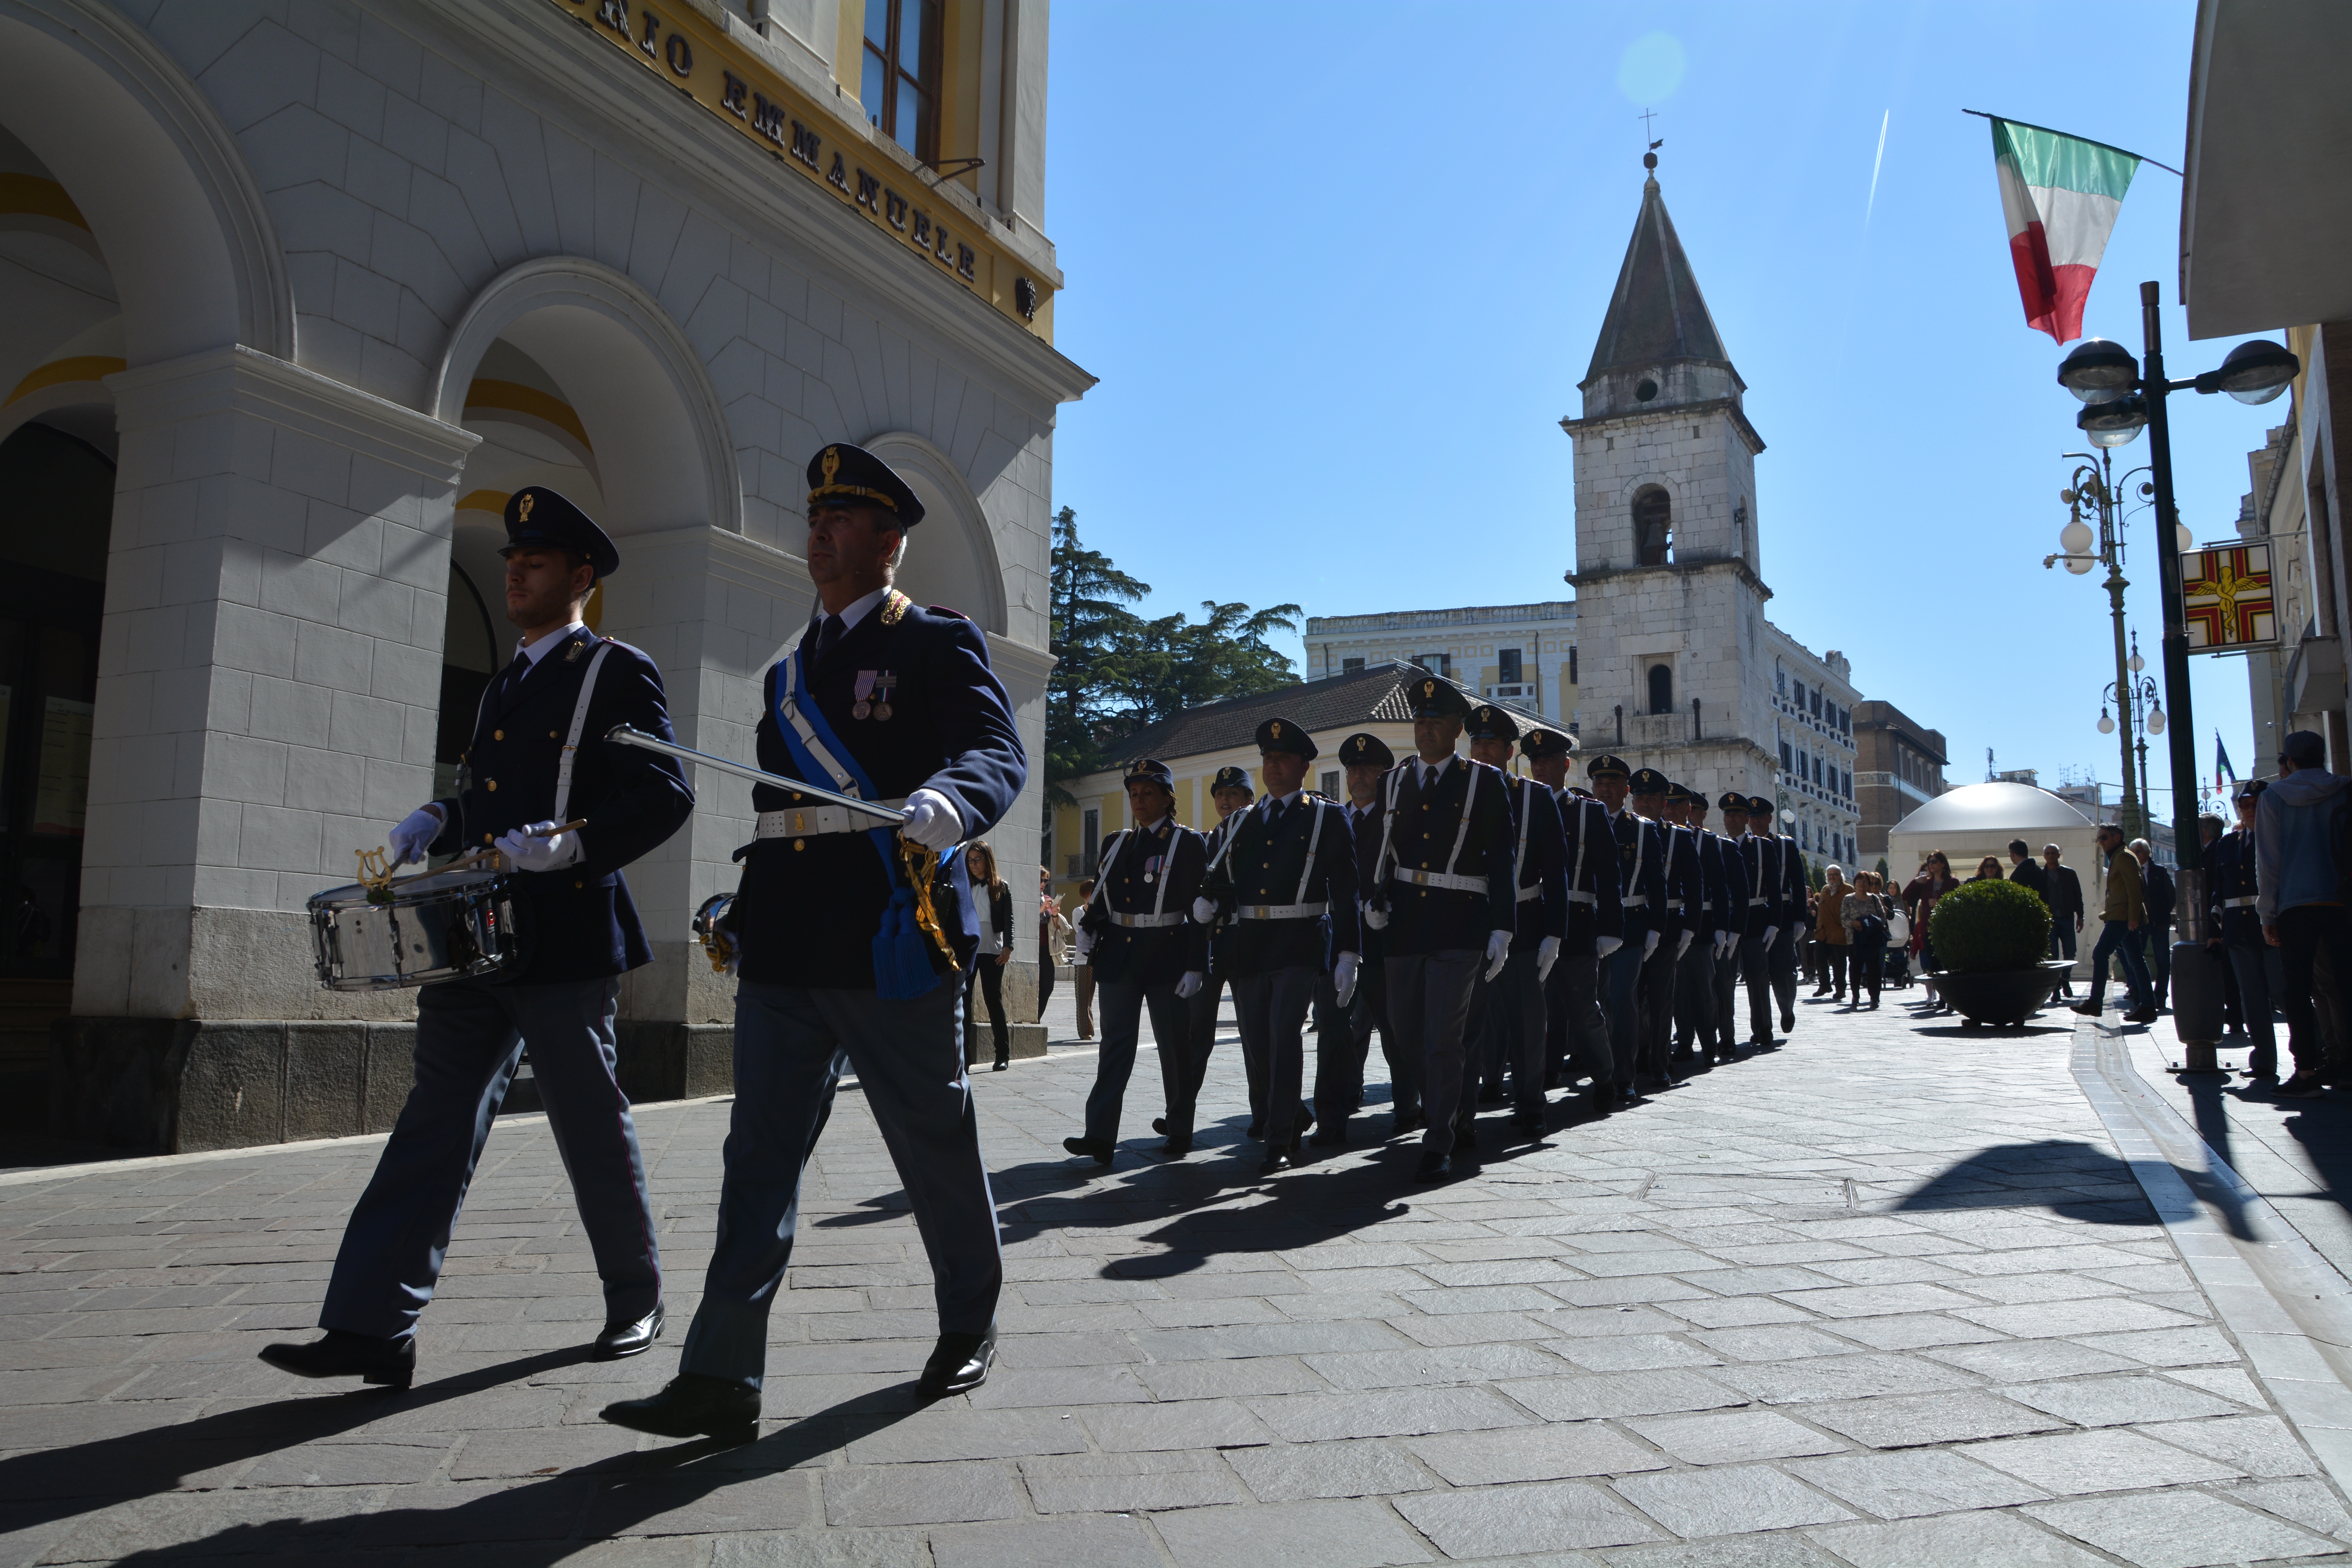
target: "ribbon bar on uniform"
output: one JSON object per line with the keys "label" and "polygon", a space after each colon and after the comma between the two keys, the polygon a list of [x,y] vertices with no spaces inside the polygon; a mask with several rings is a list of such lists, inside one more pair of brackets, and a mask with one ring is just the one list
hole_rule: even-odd
{"label": "ribbon bar on uniform", "polygon": [[1409,868],[1399,866],[1393,869],[1393,879],[1414,886],[1484,895],[1488,892],[1488,879],[1484,876],[1461,875]]}

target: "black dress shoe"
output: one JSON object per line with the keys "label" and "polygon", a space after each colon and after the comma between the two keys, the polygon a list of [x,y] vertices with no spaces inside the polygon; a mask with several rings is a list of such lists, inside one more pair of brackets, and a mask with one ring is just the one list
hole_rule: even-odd
{"label": "black dress shoe", "polygon": [[999,1056],[992,1062],[992,1070],[999,1072],[1008,1070],[1009,1061],[1005,1057]]}
{"label": "black dress shoe", "polygon": [[1347,1142],[1344,1129],[1326,1125],[1307,1141],[1312,1145],[1318,1147],[1343,1147]]}
{"label": "black dress shoe", "polygon": [[600,1413],[604,1421],[637,1431],[680,1438],[706,1436],[746,1442],[757,1437],[761,1401],[760,1393],[733,1381],[693,1373],[680,1373],[655,1395],[609,1404]]}
{"label": "black dress shoe", "polygon": [[1107,1166],[1112,1164],[1116,1147],[1108,1142],[1098,1142],[1082,1137],[1074,1137],[1064,1140],[1065,1149],[1073,1155],[1091,1156],[1099,1164]]}
{"label": "black dress shoe", "polygon": [[1249,1124],[1245,1131],[1245,1136],[1252,1140],[1260,1140],[1263,1135],[1263,1122],[1254,1120]]}
{"label": "black dress shoe", "polygon": [[996,1354],[996,1334],[993,1326],[984,1334],[942,1333],[918,1383],[918,1396],[931,1401],[976,1388],[984,1383]]}
{"label": "black dress shoe", "polygon": [[1179,1140],[1171,1138],[1165,1142],[1159,1152],[1164,1156],[1174,1158],[1184,1156],[1192,1151],[1192,1145],[1191,1140]]}
{"label": "black dress shoe", "polygon": [[1476,1097],[1476,1103],[1483,1105],[1498,1105],[1504,1102],[1506,1098],[1505,1091],[1498,1084],[1495,1086],[1482,1086]]}
{"label": "black dress shoe", "polygon": [[1166,1117],[1154,1118],[1151,1124],[1154,1132],[1165,1136],[1168,1131],[1168,1121]]}
{"label": "black dress shoe", "polygon": [[592,1359],[603,1361],[621,1359],[639,1353],[650,1348],[666,1323],[666,1309],[658,1301],[648,1314],[635,1321],[609,1322],[592,1346]]}
{"label": "black dress shoe", "polygon": [[1421,1130],[1425,1124],[1425,1118],[1417,1111],[1401,1111],[1393,1114],[1388,1136],[1391,1138],[1401,1137]]}
{"label": "black dress shoe", "polygon": [[1591,1109],[1594,1115],[1604,1116],[1610,1114],[1619,1107],[1620,1096],[1612,1084],[1596,1084],[1591,1093]]}
{"label": "black dress shoe", "polygon": [[319,1379],[357,1375],[366,1384],[404,1390],[411,1385],[416,1360],[414,1338],[387,1339],[340,1331],[327,1331],[321,1339],[306,1344],[278,1342],[259,1351],[259,1360],[295,1375]]}
{"label": "black dress shoe", "polygon": [[1276,1149],[1261,1163],[1258,1173],[1262,1176],[1270,1176],[1295,1167],[1291,1153],[1284,1149]]}
{"label": "black dress shoe", "polygon": [[1452,1162],[1449,1154],[1428,1151],[1421,1156],[1412,1178],[1416,1183],[1428,1184],[1443,1181],[1451,1176]]}

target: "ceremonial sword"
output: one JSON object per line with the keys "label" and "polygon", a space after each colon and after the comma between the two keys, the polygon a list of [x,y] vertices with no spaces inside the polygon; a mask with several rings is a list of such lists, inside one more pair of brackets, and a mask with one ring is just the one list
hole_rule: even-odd
{"label": "ceremonial sword", "polygon": [[854,810],[898,826],[906,819],[903,810],[864,801],[709,753],[666,742],[623,723],[614,727],[604,738],[608,742],[638,747],[683,760],[705,764],[733,774]]}

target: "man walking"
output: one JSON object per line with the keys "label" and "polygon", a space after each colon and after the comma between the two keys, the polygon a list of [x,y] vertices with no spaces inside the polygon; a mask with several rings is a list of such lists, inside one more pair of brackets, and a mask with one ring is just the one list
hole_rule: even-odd
{"label": "man walking", "polygon": [[2126,1022],[2151,1024],[2158,1015],[2149,999],[2147,980],[2140,954],[2138,934],[2147,919],[2138,861],[2126,847],[2121,827],[2106,823],[2097,830],[2097,842],[2107,870],[2102,931],[2094,950],[2088,995],[2072,1010],[2095,1018],[2102,1013],[2109,959],[2114,958],[2122,971],[2129,1002]]}
{"label": "man walking", "polygon": [[2152,977],[2151,1003],[2160,1013],[2167,1005],[2170,967],[2170,946],[2176,900],[2174,885],[2168,868],[2152,860],[2152,847],[2147,838],[2134,839],[2128,847],[2140,866],[2147,920],[2144,933],[2148,947],[2148,964]]}
{"label": "man walking", "polygon": [[[2042,869],[2045,884],[2045,898],[2052,911],[2051,958],[2064,957],[2071,966],[2077,959],[2077,937],[2083,929],[2086,909],[2077,872],[2063,863],[2061,847],[2055,844],[2046,844],[2042,853]],[[2072,997],[2072,968],[2063,973],[2058,996]]]}
{"label": "man walking", "polygon": [[2273,1011],[2275,999],[2284,994],[2282,948],[2266,941],[2258,908],[2259,882],[2254,837],[2260,798],[2268,787],[2263,780],[2252,780],[2239,785],[2234,804],[2239,825],[2208,847],[2210,920],[2208,948],[2224,953],[2233,973],[2241,1011],[2241,1027],[2253,1043],[2246,1071],[2253,1078],[2276,1080],[2278,1062]]}
{"label": "man walking", "polygon": [[[1513,1128],[1521,1133],[1539,1137],[1547,1131],[1544,990],[1566,934],[1564,837],[1556,799],[1537,779],[1506,776],[1514,829],[1514,884],[1517,910],[1513,948],[1500,974],[1478,984],[1483,1077],[1500,1097],[1502,1073],[1507,1068],[1512,1080]],[[1520,734],[1517,721],[1502,709],[1484,704],[1472,711],[1470,753],[1473,760],[1505,771]]]}
{"label": "man walking", "polygon": [[1533,728],[1522,736],[1520,748],[1536,780],[1552,792],[1562,823],[1563,894],[1567,907],[1567,926],[1559,961],[1553,965],[1545,997],[1547,1083],[1570,1078],[1566,1061],[1571,1056],[1592,1079],[1596,1103],[1605,1091],[1613,1093],[1615,1076],[1606,1024],[1600,1008],[1600,964],[1623,944],[1617,860],[1606,810],[1598,800],[1565,785],[1576,742],[1573,737],[1548,728]]}
{"label": "man walking", "polygon": [[666,739],[671,735],[659,669],[639,650],[594,636],[581,618],[594,584],[618,568],[619,552],[600,528],[555,490],[530,486],[509,499],[506,510],[506,616],[520,631],[515,659],[483,694],[457,795],[417,808],[390,834],[394,864],[494,847],[517,871],[514,901],[533,941],[520,969],[491,977],[443,981],[418,991],[415,1085],[345,1230],[320,1314],[320,1341],[268,1345],[260,1359],[290,1373],[406,1388],[414,1377],[417,1319],[435,1293],[455,1224],[500,1106],[527,1047],[604,1286],[606,1322],[591,1352],[605,1360],[646,1351],[663,1329],[662,1277],[645,1169],[627,1100],[616,1084],[615,1010],[622,975],[653,958],[621,869],[668,838],[690,816],[694,797],[676,760],[592,741],[621,722]]}
{"label": "man walking", "polygon": [[1665,846],[1663,827],[1635,813],[1628,805],[1632,772],[1622,759],[1607,754],[1595,759],[1587,771],[1606,816],[1607,831],[1615,847],[1622,922],[1622,944],[1608,956],[1601,976],[1601,995],[1612,1048],[1608,1079],[1596,1079],[1592,1109],[1605,1115],[1637,1097],[1637,1064],[1642,1044],[1642,984],[1645,963],[1659,950],[1666,910]]}
{"label": "man walking", "polygon": [[1517,910],[1510,859],[1514,838],[1503,777],[1496,770],[1454,754],[1470,705],[1452,682],[1424,675],[1407,687],[1417,756],[1390,773],[1382,791],[1383,824],[1362,879],[1370,922],[1387,931],[1390,1017],[1409,1050],[1418,1042],[1423,1061],[1423,1148],[1414,1180],[1437,1183],[1450,1175],[1465,1067],[1465,1038],[1472,987],[1480,973],[1499,973],[1511,944]]}
{"label": "man walking", "polygon": [[1770,962],[1782,919],[1780,909],[1782,880],[1779,841],[1755,830],[1755,809],[1760,798],[1730,792],[1722,798],[1726,828],[1741,860],[1749,893],[1737,952],[1740,978],[1748,993],[1751,1052],[1774,1049]]}
{"label": "man walking", "polygon": [[1778,1004],[1781,1033],[1792,1035],[1795,1022],[1794,1005],[1798,983],[1799,944],[1809,930],[1811,889],[1801,849],[1793,836],[1772,834],[1773,802],[1760,795],[1750,799],[1751,829],[1779,846],[1778,934],[1770,949],[1770,992]]}
{"label": "man walking", "polygon": [[[1228,953],[1231,921],[1220,918],[1209,930],[1206,940],[1206,971],[1202,985],[1189,997],[1190,1027],[1181,1048],[1171,1053],[1162,1047],[1161,1068],[1169,1115],[1154,1120],[1153,1130],[1171,1139],[1161,1152],[1177,1158],[1190,1151],[1195,1108],[1216,1039],[1223,994],[1229,979]],[[1210,795],[1220,821],[1205,834],[1206,865],[1216,867],[1255,796],[1246,769],[1228,764],[1213,776]],[[1242,1048],[1251,1118],[1246,1135],[1254,1139],[1262,1136],[1266,1079],[1265,1063],[1245,1040]],[[1179,1124],[1173,1113],[1179,1106],[1187,1108]],[[1180,1140],[1171,1130],[1171,1125],[1181,1125],[1184,1133]]]}
{"label": "man walking", "polygon": [[2282,1098],[2314,1098],[2323,1092],[2327,1054],[2313,1000],[2315,965],[2324,951],[2339,990],[2352,985],[2352,913],[2336,858],[2337,814],[2347,806],[2346,779],[2326,770],[2326,742],[2318,733],[2302,730],[2287,735],[2279,762],[2281,777],[2259,796],[2254,830],[2258,885],[2257,904],[2266,942],[2280,949],[2282,975],[2281,1006],[2288,1016],[2294,1072],[2276,1091]]}
{"label": "man walking", "polygon": [[[1360,954],[1355,853],[1343,808],[1303,791],[1307,766],[1319,752],[1311,737],[1292,721],[1276,717],[1262,723],[1255,733],[1265,790],[1264,804],[1240,819],[1192,906],[1193,918],[1203,929],[1223,917],[1234,921],[1228,955],[1244,1049],[1255,1047],[1267,1068],[1263,1176],[1291,1168],[1309,1118],[1300,1104],[1304,1073],[1302,1028],[1318,985],[1328,975],[1343,1007],[1357,983]],[[1171,1106],[1171,1139],[1190,1129],[1191,1105],[1180,1123]]]}
{"label": "man walking", "polygon": [[[897,830],[771,784],[754,785],[757,833],[737,903],[742,968],[736,1005],[733,1100],[713,1253],[677,1377],[656,1394],[605,1406],[605,1421],[667,1436],[754,1435],[760,1411],[772,1306],[782,1290],[797,1230],[799,1189],[845,1067],[854,1071],[908,1198],[931,1270],[940,1335],[918,1381],[918,1395],[931,1400],[980,1386],[992,1364],[1003,1267],[996,1217],[961,1045],[954,950],[972,953],[982,925],[963,866],[929,858],[982,836],[1009,811],[1028,773],[1009,697],[990,667],[986,637],[957,611],[918,607],[892,584],[908,531],[923,520],[922,503],[904,479],[875,455],[845,443],[824,447],[808,467],[806,560],[820,604],[798,647],[768,672],[755,743],[761,770],[880,803],[905,801]],[[909,904],[932,914],[941,942],[918,928],[908,943],[886,932],[888,910]]]}
{"label": "man walking", "polygon": [[[1712,992],[1706,1014],[1714,1034],[1702,1034],[1698,1049],[1710,1063],[1736,1060],[1736,991],[1738,971],[1738,949],[1745,929],[1749,892],[1744,860],[1733,838],[1706,829],[1706,823],[1709,804],[1704,793],[1694,789],[1689,807],[1690,820],[1702,837],[1705,853],[1712,858],[1713,933],[1706,940],[1711,947]],[[1725,802],[1738,798],[1744,818],[1745,798],[1727,795]]]}
{"label": "man walking", "polygon": [[[1414,1126],[1420,1095],[1418,1062],[1400,1047],[1388,1022],[1385,970],[1385,933],[1360,923],[1360,959],[1353,996],[1343,1004],[1332,978],[1327,976],[1318,994],[1318,1059],[1313,1095],[1316,1129],[1309,1142],[1320,1147],[1344,1147],[1349,1121],[1363,1097],[1363,1077],[1372,1034],[1377,1028],[1390,1074],[1392,1136]],[[1339,747],[1349,799],[1343,808],[1360,870],[1365,840],[1377,838],[1382,822],[1378,804],[1381,777],[1395,763],[1387,743],[1367,731],[1349,735]]]}

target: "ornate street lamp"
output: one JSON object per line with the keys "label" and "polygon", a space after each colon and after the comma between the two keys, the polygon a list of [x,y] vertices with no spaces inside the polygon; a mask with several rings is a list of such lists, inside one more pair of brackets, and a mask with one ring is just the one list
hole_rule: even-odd
{"label": "ornate street lamp", "polygon": [[[2070,574],[2083,574],[2104,563],[2108,570],[2105,584],[2110,597],[2117,687],[2127,681],[2126,628],[2125,624],[2124,590],[2129,585],[2122,572],[2126,507],[2112,470],[2112,459],[2107,450],[2097,453],[2070,453],[2065,456],[2083,459],[2059,498],[2070,510],[2070,521],[2061,532],[2061,552],[2044,558],[2045,569],[2063,561]],[[2134,741],[2129,710],[2118,708],[2127,724],[2120,742],[2123,789],[2120,820],[2128,834],[2146,835],[2145,783],[2136,792],[2133,764]],[[2116,732],[2116,722],[2103,711],[2098,729],[2103,735]],[[2152,493],[2152,485],[2143,482],[2136,488],[2142,499]],[[2147,470],[2128,470],[2120,483],[2128,489],[2134,475]],[[2095,533],[2084,518],[2086,510],[2099,521]]]}

